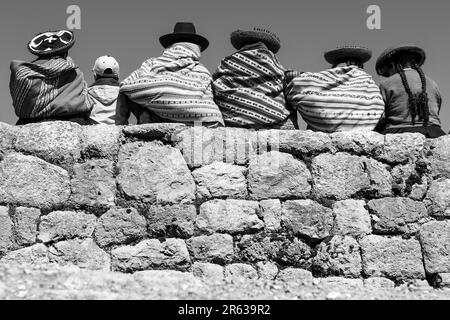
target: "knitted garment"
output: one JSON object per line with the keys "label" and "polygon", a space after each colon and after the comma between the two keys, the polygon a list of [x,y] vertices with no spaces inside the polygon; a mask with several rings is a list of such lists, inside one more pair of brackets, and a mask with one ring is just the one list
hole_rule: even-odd
{"label": "knitted garment", "polygon": [[200,54],[200,49],[198,45],[187,43],[177,43],[165,50],[162,56],[145,61],[142,66],[121,83],[121,93],[127,95],[131,101],[145,107],[161,118],[173,121],[190,123],[195,122],[217,122],[223,125],[223,120],[220,110],[214,101],[211,86],[211,76],[208,70],[199,62]]}
{"label": "knitted garment", "polygon": [[263,126],[269,127],[285,122],[291,113],[285,107],[284,86],[284,69],[278,61],[275,55],[262,43],[247,46],[230,56],[225,58],[213,76],[213,85],[215,100],[223,115],[226,124],[232,126],[258,127]]}
{"label": "knitted garment", "polygon": [[83,75],[71,58],[64,59],[60,58],[45,60],[41,60],[35,63],[31,63],[19,61],[12,61],[11,66],[11,71],[10,90],[16,115],[20,118],[29,119],[33,119],[57,117],[78,114],[88,113],[92,110],[93,103],[87,96],[87,84],[85,83]]}
{"label": "knitted garment", "polygon": [[295,109],[313,131],[329,132],[359,130],[374,130],[384,111],[384,103],[379,88],[373,80],[371,76],[356,66],[346,66],[323,71],[318,73],[307,72],[294,77],[287,85],[287,98],[289,105]]}

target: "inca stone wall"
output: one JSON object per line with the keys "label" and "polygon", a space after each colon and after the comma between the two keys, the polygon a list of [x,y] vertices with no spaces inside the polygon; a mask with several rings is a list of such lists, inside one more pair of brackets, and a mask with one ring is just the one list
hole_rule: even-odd
{"label": "inca stone wall", "polygon": [[191,272],[200,277],[236,277],[274,279],[293,281],[327,277],[339,277],[372,283],[389,284],[425,280],[435,284],[444,283],[450,278],[450,136],[428,141],[418,134],[383,136],[373,132],[324,134],[307,131],[255,131],[227,128],[216,129],[190,128],[180,125],[158,124],[125,127],[105,126],[82,127],[74,123],[56,122],[14,127],[0,123],[0,262],[16,263],[76,265],[82,268],[119,271],[128,273],[144,270],[174,270]]}

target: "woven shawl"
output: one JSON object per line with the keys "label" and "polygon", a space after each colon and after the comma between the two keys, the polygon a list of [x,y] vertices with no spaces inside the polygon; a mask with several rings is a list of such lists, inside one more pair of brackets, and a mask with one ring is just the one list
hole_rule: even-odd
{"label": "woven shawl", "polygon": [[317,73],[306,72],[294,77],[287,85],[287,101],[302,117],[312,130],[328,132],[358,130],[374,130],[384,111],[384,103],[379,88],[368,73],[354,66],[347,66],[332,69]]}
{"label": "woven shawl", "polygon": [[90,112],[93,105],[92,101],[87,97],[87,85],[84,80],[83,75],[71,58],[64,59],[60,58],[56,58],[41,62],[41,64],[24,62],[15,60],[11,64],[11,71],[10,90],[16,115],[20,118],[28,119],[37,118],[47,118],[65,116]]}
{"label": "woven shawl", "polygon": [[130,100],[148,109],[161,118],[173,121],[190,123],[194,122],[223,123],[222,115],[218,107],[214,102],[211,85],[212,79],[210,73],[203,65],[199,63],[200,51],[197,45],[186,43],[177,43],[164,51],[163,56],[145,61],[142,66],[121,83],[121,92],[128,96]]}
{"label": "woven shawl", "polygon": [[285,122],[290,114],[285,105],[284,88],[284,69],[278,61],[275,55],[262,43],[247,46],[222,61],[218,69],[213,76],[213,87],[216,102],[222,112],[226,124],[233,126],[271,126]]}

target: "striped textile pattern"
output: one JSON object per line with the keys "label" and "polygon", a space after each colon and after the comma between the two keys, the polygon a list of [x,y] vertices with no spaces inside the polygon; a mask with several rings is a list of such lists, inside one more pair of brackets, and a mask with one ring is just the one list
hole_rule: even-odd
{"label": "striped textile pattern", "polygon": [[168,120],[180,122],[218,122],[223,125],[222,115],[214,100],[211,86],[212,78],[208,70],[199,62],[200,50],[197,45],[189,43],[178,43],[165,50],[162,56],[157,58],[152,58],[144,62],[142,66],[121,83],[121,92],[128,96],[132,101],[148,109],[160,117]]}
{"label": "striped textile pattern", "polygon": [[374,81],[371,76],[356,66],[345,66],[314,73],[308,72],[297,75],[287,84],[287,100],[290,106],[296,110],[312,130],[328,132],[359,130],[374,130],[384,111],[384,102],[379,88]]}
{"label": "striped textile pattern", "polygon": [[213,76],[213,85],[215,100],[223,114],[225,123],[231,126],[272,126],[285,122],[291,113],[285,107],[284,86],[284,69],[275,56],[263,43],[247,46],[230,56],[223,59],[219,67]]}

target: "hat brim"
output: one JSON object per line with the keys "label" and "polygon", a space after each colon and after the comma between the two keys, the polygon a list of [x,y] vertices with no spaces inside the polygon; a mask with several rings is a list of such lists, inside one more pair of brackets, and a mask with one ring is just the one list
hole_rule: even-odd
{"label": "hat brim", "polygon": [[324,55],[325,60],[332,65],[334,65],[344,61],[346,59],[359,61],[363,64],[369,61],[372,57],[372,53],[369,49],[361,47],[342,47],[344,48],[339,48],[326,52]]}
{"label": "hat brim", "polygon": [[230,39],[233,46],[236,50],[240,50],[243,47],[247,45],[256,43],[261,42],[267,46],[269,50],[276,54],[280,50],[281,46],[279,40],[272,36],[266,33],[255,31],[247,31],[237,30],[231,34]]}
{"label": "hat brim", "polygon": [[35,39],[46,33],[51,32],[56,33],[59,31],[47,31],[37,35],[31,40],[29,42],[27,46],[28,50],[34,55],[44,58],[67,53],[74,45],[76,43],[76,39],[74,33],[69,31],[67,31],[71,33],[72,38],[69,43],[56,49],[43,51],[41,50],[37,50],[33,49],[31,45],[34,39]]}
{"label": "hat brim", "polygon": [[377,73],[381,76],[388,76],[387,72],[385,71],[385,67],[394,59],[400,54],[407,53],[412,54],[415,58],[417,65],[422,66],[425,62],[426,58],[426,54],[424,50],[416,45],[410,44],[404,45],[398,45],[388,49],[383,52],[378,59],[376,63],[376,69]]}
{"label": "hat brim", "polygon": [[161,37],[160,36],[160,41],[161,45],[165,48],[169,47],[175,43],[180,42],[187,42],[196,44],[200,46],[201,50],[201,51],[205,51],[209,46],[209,41],[204,37],[203,36],[191,33],[171,33],[173,34],[168,34]]}

